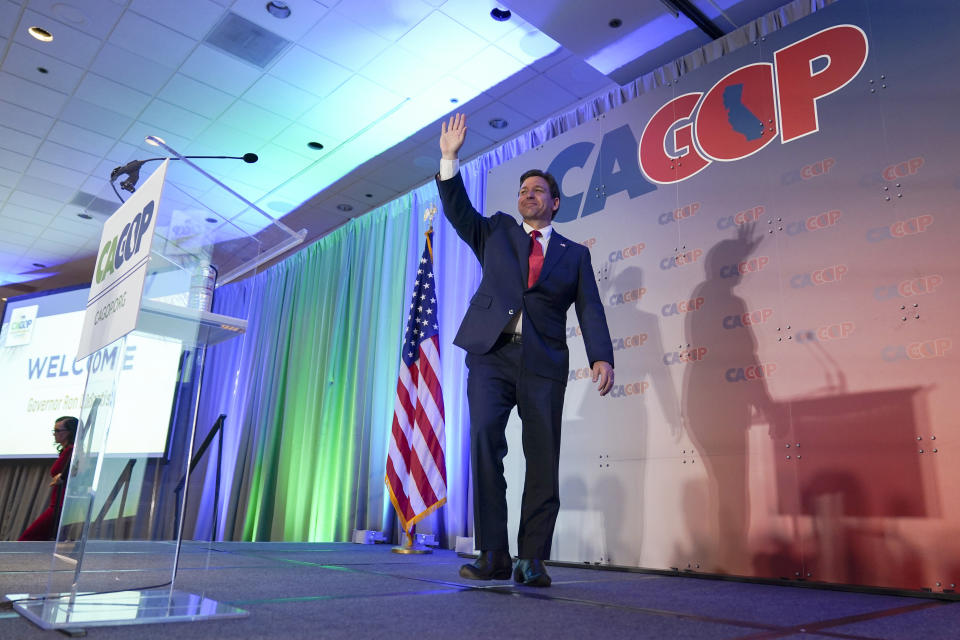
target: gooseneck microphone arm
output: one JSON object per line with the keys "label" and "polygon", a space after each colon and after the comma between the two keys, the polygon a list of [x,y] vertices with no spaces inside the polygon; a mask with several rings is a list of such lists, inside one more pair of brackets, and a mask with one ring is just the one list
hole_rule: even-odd
{"label": "gooseneck microphone arm", "polygon": [[120,184],[121,188],[131,193],[135,191],[136,185],[139,180],[139,172],[141,167],[148,162],[157,161],[168,159],[172,160],[191,159],[240,159],[247,163],[253,163],[257,162],[259,158],[257,154],[253,153],[247,153],[242,156],[228,156],[200,155],[166,158],[168,157],[156,157],[143,160],[135,160],[130,162],[125,165],[114,168],[111,172],[110,177],[110,183],[121,202],[124,202],[114,184],[119,177],[125,175],[126,177]]}

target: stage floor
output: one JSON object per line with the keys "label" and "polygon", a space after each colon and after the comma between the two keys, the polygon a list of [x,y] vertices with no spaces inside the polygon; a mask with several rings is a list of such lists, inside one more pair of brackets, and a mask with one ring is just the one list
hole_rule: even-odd
{"label": "stage floor", "polygon": [[[553,587],[541,589],[518,586],[509,581],[473,582],[458,577],[458,566],[467,561],[444,549],[425,556],[392,554],[390,546],[341,543],[216,543],[210,553],[204,543],[184,543],[176,588],[248,610],[248,618],[86,629],[88,638],[153,640],[171,638],[294,639],[335,638],[559,638],[705,639],[840,638],[849,639],[954,639],[960,637],[960,602],[598,569],[585,567],[549,566]],[[0,543],[0,594],[44,592],[53,543]],[[42,631],[5,604],[0,611],[0,640],[63,637],[56,631]],[[161,543],[101,543],[94,552],[131,558],[131,569],[150,564],[151,551],[161,548],[157,558],[170,553]]]}

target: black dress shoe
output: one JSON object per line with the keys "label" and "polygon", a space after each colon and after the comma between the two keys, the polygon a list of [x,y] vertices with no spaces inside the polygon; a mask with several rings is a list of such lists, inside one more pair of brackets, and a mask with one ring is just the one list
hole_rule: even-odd
{"label": "black dress shoe", "polygon": [[507,550],[497,550],[495,551],[482,551],[475,563],[462,565],[459,571],[459,575],[464,578],[476,580],[505,580],[510,578],[512,566],[512,560]]}
{"label": "black dress shoe", "polygon": [[519,559],[515,568],[513,576],[515,582],[528,586],[541,587],[549,587],[551,584],[551,579],[547,573],[543,561],[539,559]]}

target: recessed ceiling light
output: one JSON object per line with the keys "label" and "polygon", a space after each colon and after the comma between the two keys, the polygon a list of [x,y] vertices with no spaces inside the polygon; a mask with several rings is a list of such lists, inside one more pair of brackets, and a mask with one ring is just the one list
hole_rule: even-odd
{"label": "recessed ceiling light", "polygon": [[498,129],[502,129],[508,127],[508,121],[502,118],[495,117],[489,120],[488,124],[493,128]]}
{"label": "recessed ceiling light", "polygon": [[278,0],[272,0],[266,4],[266,10],[274,17],[280,19],[286,19],[291,15],[291,11],[286,2]]}
{"label": "recessed ceiling light", "polygon": [[50,71],[46,68],[41,66],[42,67],[37,67],[37,71],[42,74],[48,74],[49,72]]}
{"label": "recessed ceiling light", "polygon": [[92,216],[86,213],[76,213],[77,217],[87,220],[88,220],[92,219]]}
{"label": "recessed ceiling light", "polygon": [[312,141],[307,143],[308,148],[315,150],[321,150],[325,147],[324,146],[323,144],[315,141]]}
{"label": "recessed ceiling light", "polygon": [[339,210],[343,212],[348,212],[352,211],[354,207],[352,205],[345,203],[340,203],[335,207]]}
{"label": "recessed ceiling light", "polygon": [[498,8],[491,9],[490,15],[494,20],[502,22],[510,19],[511,15],[511,11]]}
{"label": "recessed ceiling light", "polygon": [[216,218],[211,217],[207,217],[206,219],[205,217],[205,221],[212,224],[219,222]]}
{"label": "recessed ceiling light", "polygon": [[450,98],[450,102],[454,104],[457,104],[459,101],[459,99],[454,97],[452,98]]}
{"label": "recessed ceiling light", "polygon": [[46,265],[40,263],[34,262],[36,263],[32,263],[34,267],[42,269],[47,267],[46,266]]}
{"label": "recessed ceiling light", "polygon": [[28,29],[28,33],[34,38],[43,42],[50,42],[53,40],[53,36],[50,32],[40,27],[36,26],[32,26]]}
{"label": "recessed ceiling light", "polygon": [[622,20],[618,18],[613,18],[608,23],[611,28],[618,28],[623,25],[622,24]]}
{"label": "recessed ceiling light", "polygon": [[369,193],[366,193],[365,196],[367,198],[373,198],[373,194]]}

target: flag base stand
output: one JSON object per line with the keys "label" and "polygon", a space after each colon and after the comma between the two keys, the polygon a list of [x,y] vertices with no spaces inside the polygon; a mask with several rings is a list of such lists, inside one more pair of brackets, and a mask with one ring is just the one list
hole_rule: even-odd
{"label": "flag base stand", "polygon": [[399,554],[429,554],[433,552],[431,548],[420,543],[418,539],[424,537],[419,535],[414,535],[410,533],[406,533],[406,541],[403,545],[399,545],[392,547],[392,552]]}
{"label": "flag base stand", "polygon": [[415,545],[401,545],[392,547],[392,552],[400,554],[431,554],[433,550],[426,546],[413,544]]}

